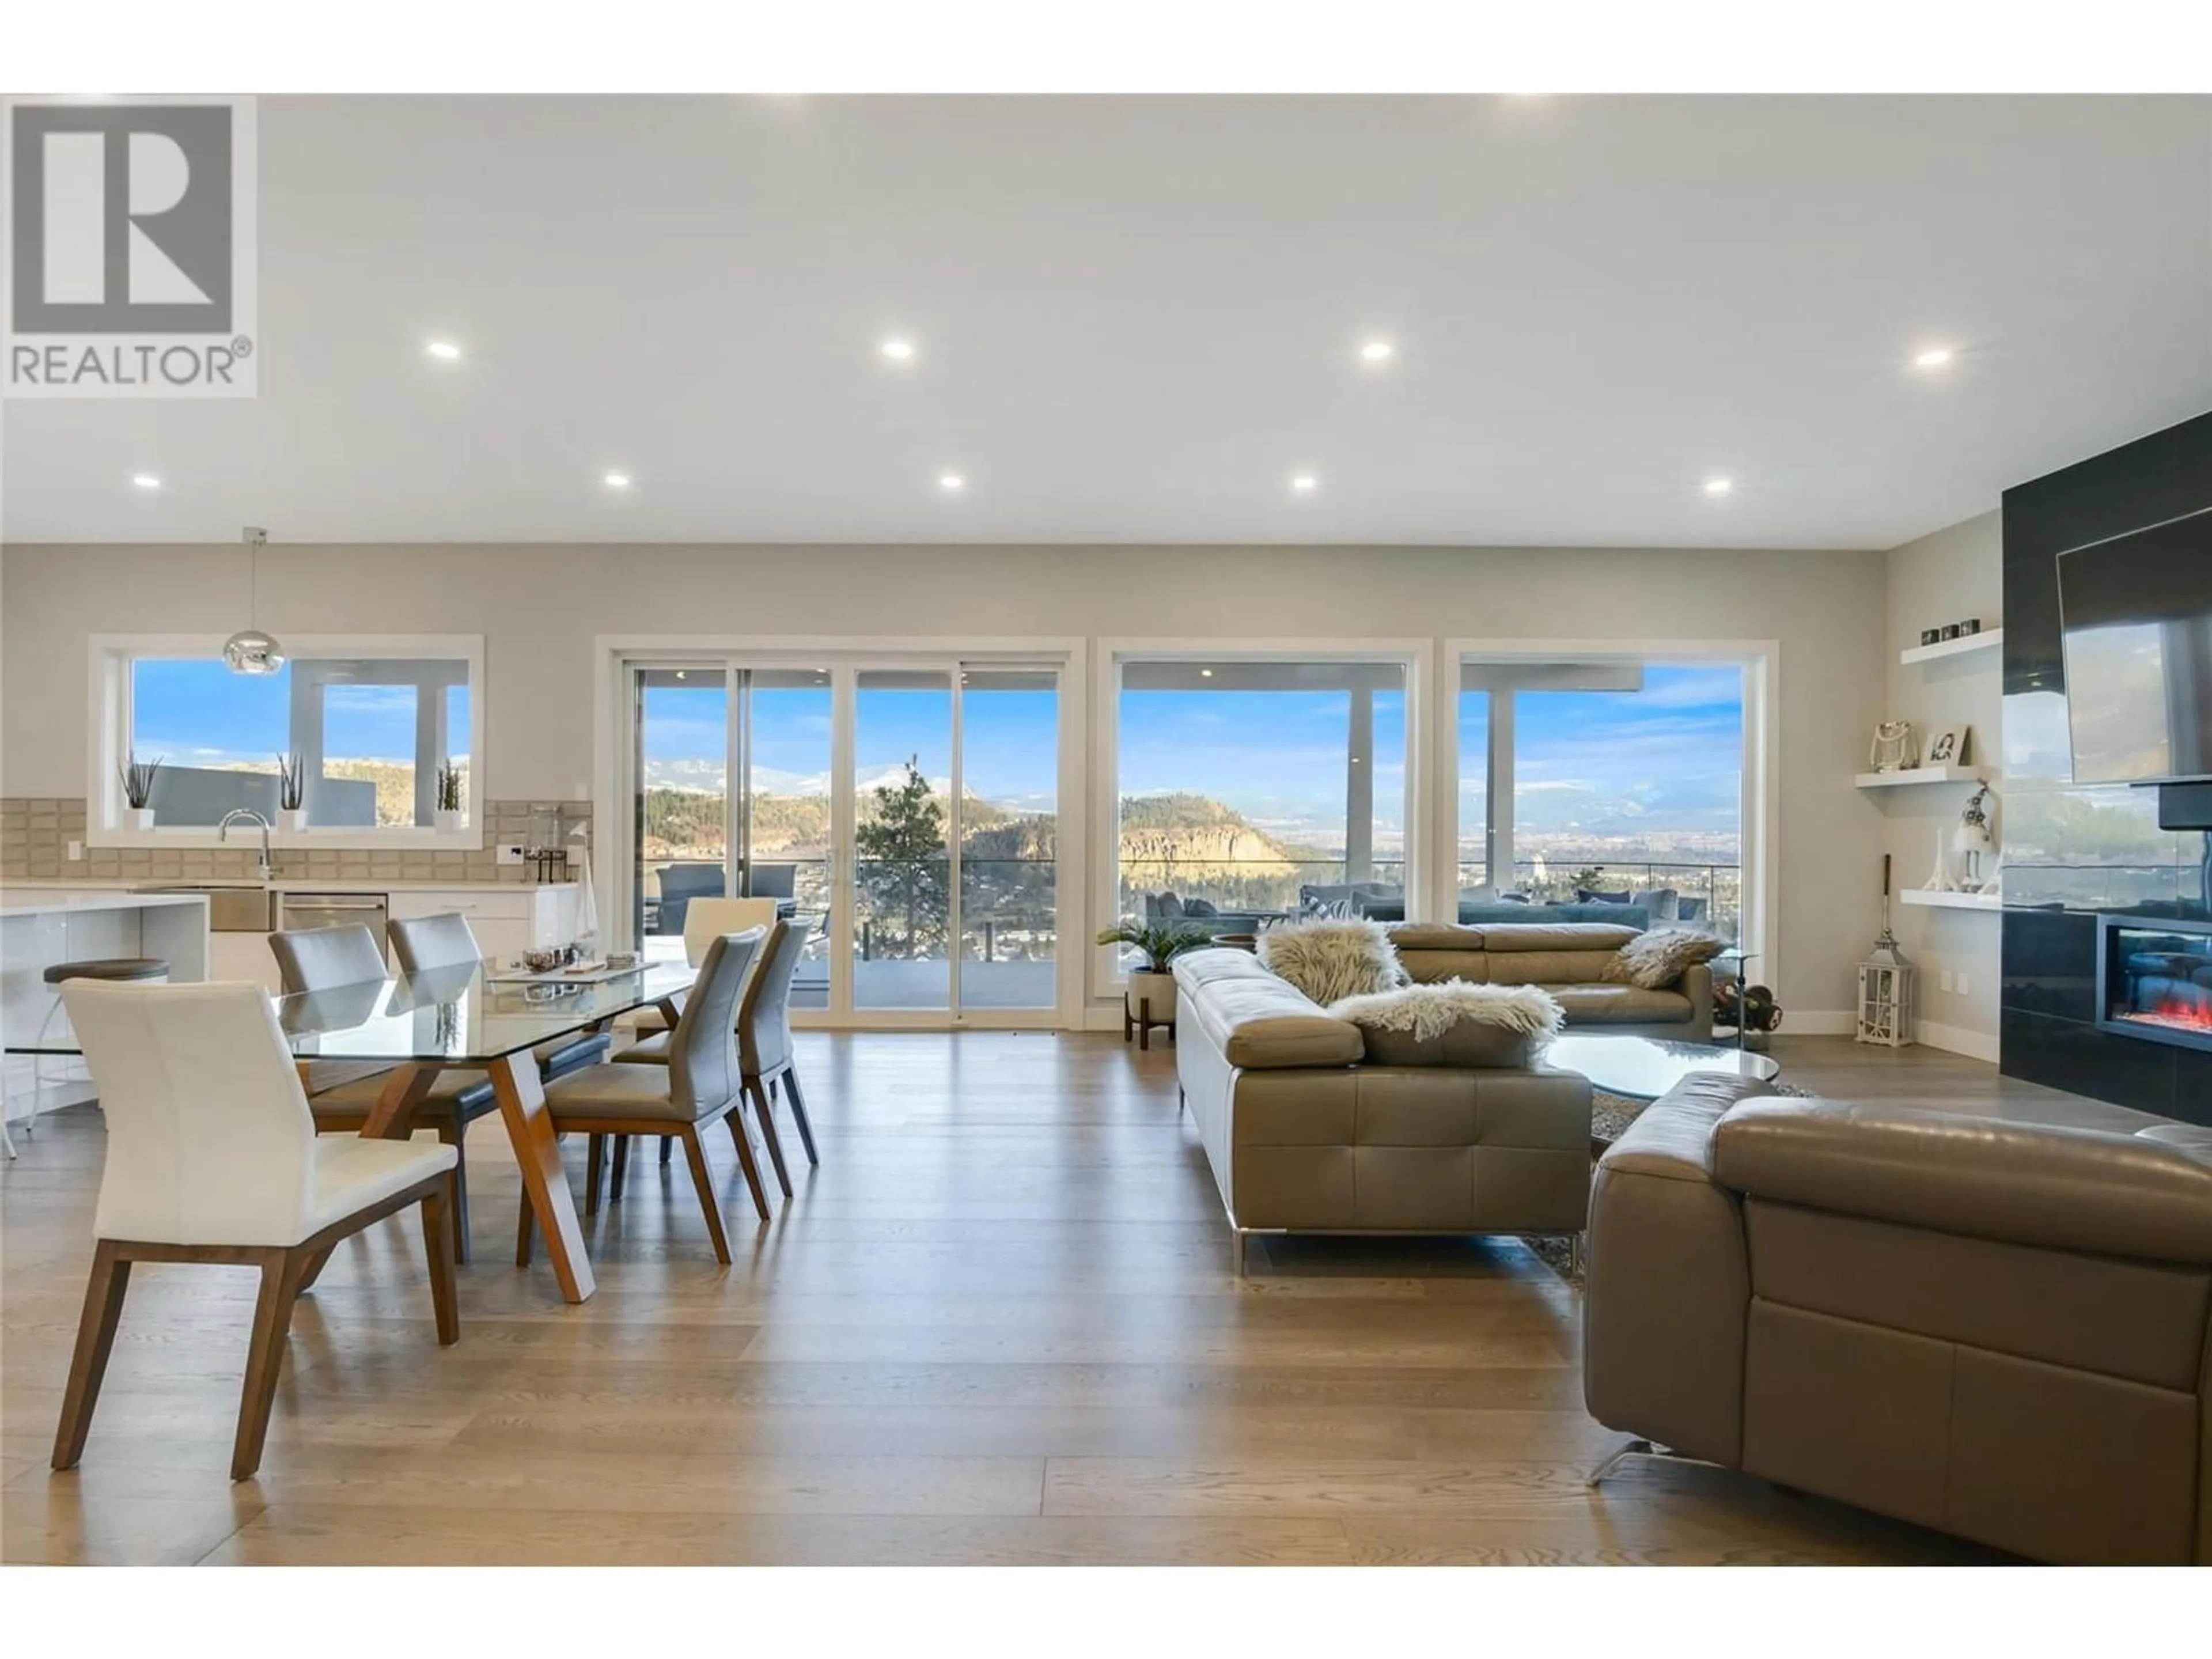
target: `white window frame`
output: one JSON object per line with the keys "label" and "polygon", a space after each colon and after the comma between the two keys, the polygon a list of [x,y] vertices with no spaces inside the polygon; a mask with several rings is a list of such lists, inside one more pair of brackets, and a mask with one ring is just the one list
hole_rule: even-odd
{"label": "white window frame", "polygon": [[[1361,662],[1400,664],[1405,671],[1406,727],[1404,826],[1407,919],[1429,920],[1436,893],[1431,825],[1434,816],[1432,766],[1423,763],[1434,747],[1436,641],[1431,639],[1269,639],[1204,637],[1200,638],[1106,638],[1099,642],[1093,706],[1096,787],[1092,791],[1091,836],[1097,850],[1093,861],[1091,911],[1105,926],[1118,918],[1120,769],[1118,712],[1123,665],[1138,662]],[[1128,982],[1118,946],[1096,946],[1090,954],[1096,998],[1121,1000]]]}
{"label": "white window frame", "polygon": [[[1462,666],[1464,662],[1736,665],[1743,673],[1743,748],[1740,806],[1741,907],[1739,942],[1750,958],[1752,980],[1778,985],[1782,978],[1775,853],[1779,817],[1778,734],[1781,642],[1771,640],[1492,640],[1457,638],[1445,641],[1437,686],[1450,715],[1437,721],[1434,760],[1440,787],[1434,793],[1439,891],[1454,896],[1449,908],[1455,917],[1460,792],[1458,696]],[[1494,702],[1490,715],[1493,738],[1498,728]]]}
{"label": "white window frame", "polygon": [[[225,636],[203,634],[94,635],[89,641],[87,753],[87,842],[93,847],[178,849],[224,845],[214,826],[178,826],[143,830],[128,826],[118,769],[130,751],[131,663],[148,659],[220,658]],[[441,830],[434,825],[374,828],[337,826],[271,831],[272,848],[342,850],[401,848],[436,850],[481,849],[486,843],[489,771],[485,741],[487,703],[483,635],[286,635],[282,641],[292,660],[442,659],[466,662],[470,702],[468,822],[459,830]],[[246,844],[234,836],[227,844],[234,848]]]}
{"label": "white window frame", "polygon": [[1085,952],[1073,946],[1095,932],[1087,910],[1085,793],[1089,760],[1081,738],[1089,727],[1089,641],[1079,636],[900,636],[688,634],[596,635],[593,642],[593,885],[605,938],[617,949],[632,949],[628,873],[635,862],[631,805],[636,782],[629,741],[629,671],[634,667],[732,659],[750,668],[828,669],[832,684],[832,951],[850,951],[854,802],[851,702],[860,672],[881,669],[1007,665],[1051,668],[1059,673],[1056,923],[1060,951],[1055,1005],[1048,1010],[965,1010],[955,1024],[940,1012],[853,1007],[848,964],[832,969],[833,1002],[827,1011],[793,1011],[794,1025],[840,1030],[1080,1030],[1085,1024]]}

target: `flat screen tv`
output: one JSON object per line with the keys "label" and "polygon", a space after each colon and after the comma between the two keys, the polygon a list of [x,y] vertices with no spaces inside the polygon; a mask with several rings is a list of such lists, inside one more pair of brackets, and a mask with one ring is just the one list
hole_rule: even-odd
{"label": "flat screen tv", "polygon": [[2152,783],[2212,778],[2212,510],[2058,555],[2057,568],[2073,775],[2076,783]]}

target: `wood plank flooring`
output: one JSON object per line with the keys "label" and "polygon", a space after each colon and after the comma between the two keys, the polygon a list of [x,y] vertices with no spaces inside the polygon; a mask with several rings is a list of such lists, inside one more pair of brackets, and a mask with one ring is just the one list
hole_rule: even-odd
{"label": "wood plank flooring", "polygon": [[[586,1224],[600,1291],[581,1309],[562,1306],[549,1268],[510,1267],[518,1178],[494,1121],[471,1139],[476,1262],[461,1271],[462,1342],[438,1349],[416,1227],[387,1221],[341,1248],[298,1313],[262,1470],[246,1484],[225,1478],[255,1283],[241,1270],[140,1267],[82,1468],[58,1476],[46,1468],[83,1285],[104,1132],[88,1109],[50,1116],[0,1177],[0,1550],[8,1562],[442,1564],[1922,1562],[1982,1559],[1970,1547],[1715,1470],[1648,1464],[1589,1492],[1583,1473],[1619,1441],[1581,1410],[1577,1295],[1516,1241],[1294,1240],[1254,1246],[1252,1277],[1236,1279],[1217,1194],[1175,1091],[1171,1050],[1141,1054],[1111,1035],[804,1034],[799,1055],[823,1158],[773,1222],[756,1230],[728,1146],[714,1151],[737,1263],[717,1267],[684,1169],[638,1160],[627,1198]],[[1954,1056],[1802,1037],[1777,1044],[1789,1081],[1898,1103],[1998,1102],[2027,1114],[2051,1095]]]}

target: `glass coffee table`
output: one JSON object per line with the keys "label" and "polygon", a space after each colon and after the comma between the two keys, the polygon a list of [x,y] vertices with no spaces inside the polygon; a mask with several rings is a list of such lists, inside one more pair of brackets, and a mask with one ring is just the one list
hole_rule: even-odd
{"label": "glass coffee table", "polygon": [[1637,1101],[1654,1101],[1694,1073],[1715,1073],[1759,1082],[1771,1081],[1780,1075],[1780,1065],[1766,1054],[1720,1044],[1586,1032],[1565,1034],[1553,1040],[1543,1056],[1549,1067],[1582,1073],[1597,1090]]}

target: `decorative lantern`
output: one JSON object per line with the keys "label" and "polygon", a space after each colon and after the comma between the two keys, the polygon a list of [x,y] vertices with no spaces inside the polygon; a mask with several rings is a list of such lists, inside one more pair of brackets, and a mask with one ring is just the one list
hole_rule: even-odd
{"label": "decorative lantern", "polygon": [[1893,1047],[1906,1046],[1912,1042],[1911,1025],[1915,972],[1900,949],[1889,924],[1890,859],[1885,854],[1883,868],[1883,924],[1873,951],[1857,969],[1857,1007],[1855,1037],[1857,1042]]}

